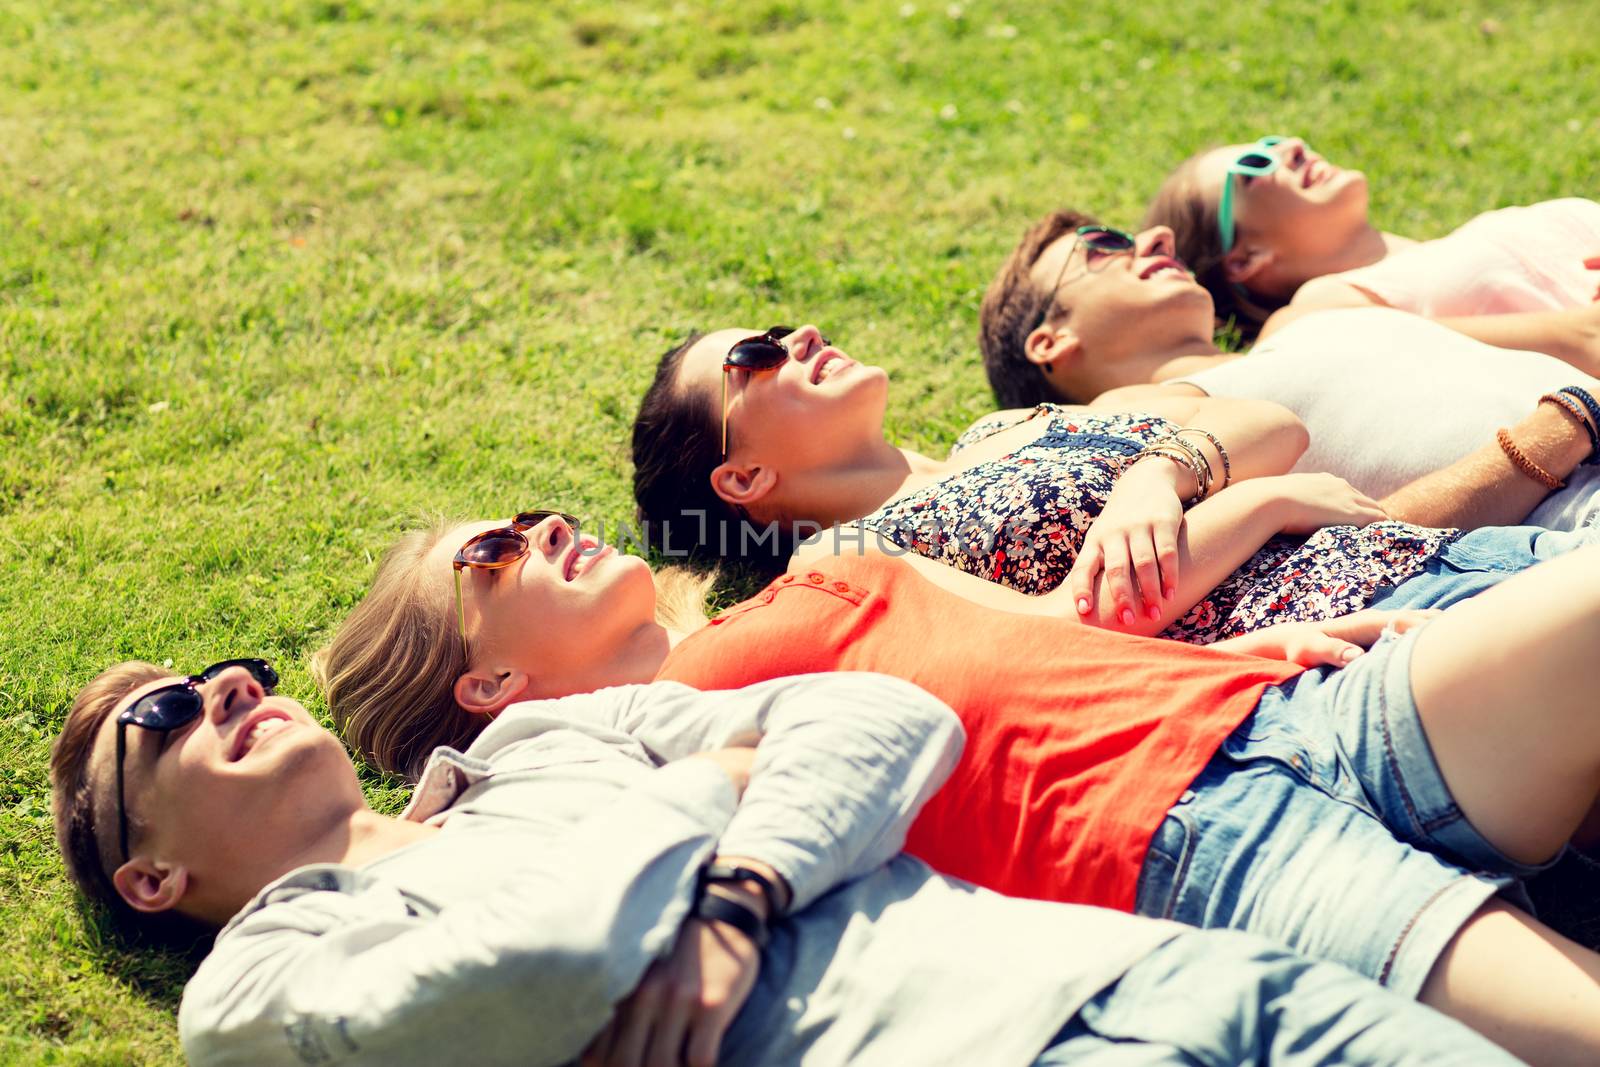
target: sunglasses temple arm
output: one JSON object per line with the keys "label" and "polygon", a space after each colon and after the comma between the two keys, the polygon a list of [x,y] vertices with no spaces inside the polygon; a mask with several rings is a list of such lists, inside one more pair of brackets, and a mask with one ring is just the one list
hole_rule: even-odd
{"label": "sunglasses temple arm", "polygon": [[726,439],[727,433],[727,412],[728,400],[727,396],[728,370],[725,366],[721,374],[722,379],[721,390],[722,395],[721,406],[721,454],[726,459],[727,451]]}
{"label": "sunglasses temple arm", "polygon": [[459,629],[464,657],[470,658],[467,649],[467,637],[465,628],[464,603],[462,588],[461,568],[454,568],[455,596]]}
{"label": "sunglasses temple arm", "polygon": [[125,792],[125,774],[124,769],[126,750],[126,725],[118,722],[116,759],[119,814],[119,837],[120,855],[125,863],[129,857],[128,830],[127,825]]}

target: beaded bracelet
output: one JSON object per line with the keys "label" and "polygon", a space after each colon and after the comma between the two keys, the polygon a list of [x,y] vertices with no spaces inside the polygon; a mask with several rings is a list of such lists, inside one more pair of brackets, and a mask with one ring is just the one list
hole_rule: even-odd
{"label": "beaded bracelet", "polygon": [[[1600,430],[1600,404],[1593,395],[1583,388],[1576,386],[1566,386],[1556,392],[1569,395],[1577,399],[1583,406],[1588,413],[1591,423]],[[1600,462],[1600,449],[1596,449],[1584,463],[1593,465]]]}
{"label": "beaded bracelet", "polygon": [[1584,462],[1589,463],[1596,462],[1595,457],[1600,454],[1600,433],[1586,414],[1581,403],[1568,393],[1549,393],[1540,398],[1539,403],[1549,403],[1565,413],[1585,430],[1591,446],[1591,452]]}
{"label": "beaded bracelet", "polygon": [[1520,472],[1550,490],[1561,489],[1565,483],[1545,470],[1525,455],[1512,439],[1508,428],[1502,427],[1497,432],[1497,440],[1502,450]]}
{"label": "beaded bracelet", "polygon": [[1226,489],[1231,482],[1231,461],[1228,452],[1215,435],[1201,427],[1180,427],[1173,436],[1189,433],[1202,435],[1210,442],[1220,457],[1223,467],[1223,480],[1221,489]]}
{"label": "beaded bracelet", "polygon": [[[1197,487],[1202,486],[1206,479],[1201,473],[1204,468],[1203,461],[1197,466],[1192,458],[1180,449],[1169,448],[1158,442],[1147,447],[1133,456],[1124,470],[1128,470],[1143,460],[1158,456],[1165,458],[1195,475]],[[1196,493],[1182,503],[1185,508],[1190,507],[1204,499],[1204,493],[1197,488]]]}

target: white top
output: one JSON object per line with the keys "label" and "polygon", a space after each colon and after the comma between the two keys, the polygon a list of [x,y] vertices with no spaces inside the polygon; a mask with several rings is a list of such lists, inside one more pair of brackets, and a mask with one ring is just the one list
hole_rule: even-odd
{"label": "white top", "polygon": [[[1540,396],[1566,385],[1581,385],[1600,399],[1600,383],[1552,356],[1489,346],[1427,319],[1391,308],[1335,309],[1302,316],[1254,348],[1248,355],[1180,379],[1214,396],[1268,399],[1285,405],[1304,421],[1311,443],[1294,469],[1335,473],[1378,499],[1493,442],[1497,428],[1514,424],[1532,412]],[[1599,503],[1600,466],[1581,466],[1569,480],[1567,488],[1547,498],[1526,521],[1556,530],[1585,526]]]}
{"label": "white top", "polygon": [[1372,265],[1310,281],[1298,295],[1311,296],[1318,287],[1339,283],[1354,286],[1385,305],[1433,318],[1554,310],[1585,306],[1595,298],[1600,272],[1586,268],[1583,261],[1600,254],[1600,205],[1590,200],[1570,198],[1484,212],[1445,237],[1402,248]]}
{"label": "white top", "polygon": [[[769,862],[794,889],[794,905],[763,954],[761,978],[724,1043],[722,1067],[879,1067],[948,1063],[1025,1067],[1087,1000],[1183,927],[1089,907],[1007,899],[937,875],[919,861],[895,855],[913,818],[960,758],[962,729],[950,709],[907,682],[869,674],[839,673],[779,679],[741,690],[705,694],[668,682],[511,706],[463,753],[441,747],[430,760],[405,817],[440,827],[440,832],[358,869],[328,864],[301,868],[265,888],[224,930],[184,994],[179,1021],[185,1052],[193,1065],[490,1064],[548,1067],[573,1062],[654,960],[670,949],[695,892],[696,871],[715,850]],[[706,760],[663,761],[760,737],[752,781],[737,809],[727,776]]]}

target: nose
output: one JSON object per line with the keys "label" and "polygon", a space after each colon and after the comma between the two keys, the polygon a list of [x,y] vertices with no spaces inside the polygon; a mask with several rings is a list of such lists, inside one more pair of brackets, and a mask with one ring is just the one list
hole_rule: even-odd
{"label": "nose", "polygon": [[1303,139],[1299,137],[1291,137],[1278,144],[1281,160],[1290,170],[1296,170],[1303,166],[1307,160],[1308,151],[1307,146]]}
{"label": "nose", "polygon": [[565,550],[575,537],[575,533],[560,516],[553,515],[545,518],[527,533],[532,549],[551,562],[557,562]]}
{"label": "nose", "polygon": [[815,324],[807,323],[794,331],[783,340],[789,350],[790,358],[799,363],[807,362],[824,344],[820,328]]}
{"label": "nose", "polygon": [[215,725],[220,725],[237,716],[247,714],[262,702],[267,694],[265,690],[249,671],[241,666],[230,666],[199,687],[205,703],[205,715]]}
{"label": "nose", "polygon": [[1140,232],[1136,240],[1140,257],[1159,256],[1175,256],[1175,233],[1169,226],[1157,225]]}

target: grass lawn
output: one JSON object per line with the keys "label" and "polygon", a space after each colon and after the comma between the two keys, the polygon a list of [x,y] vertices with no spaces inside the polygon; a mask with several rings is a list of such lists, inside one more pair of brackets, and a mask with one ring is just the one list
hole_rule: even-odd
{"label": "grass lawn", "polygon": [[[1490,206],[1594,193],[1600,166],[1600,16],[1591,0],[1396,0],[995,3],[511,3],[486,0],[221,0],[197,3],[0,0],[0,847],[0,1062],[162,1064],[180,1059],[173,1015],[184,974],[175,960],[126,958],[79,915],[52,846],[46,752],[76,689],[99,669],[129,656],[171,662],[180,673],[230,655],[265,655],[279,664],[288,691],[317,708],[304,661],[358,596],[397,524],[428,509],[479,517],[555,505],[610,525],[629,516],[627,427],[658,353],[692,327],[816,320],[847,350],[893,373],[892,431],[907,443],[936,450],[990,405],[974,342],[980,291],[1027,220],[1067,202],[1131,226],[1165,170],[1202,143],[1293,131],[1374,177],[1374,216],[1404,234],[1435,235]],[[399,784],[371,779],[375,799],[394,806]]]}

